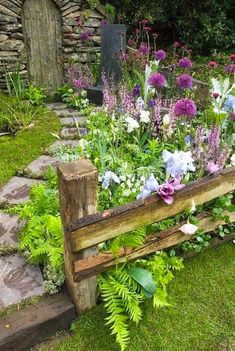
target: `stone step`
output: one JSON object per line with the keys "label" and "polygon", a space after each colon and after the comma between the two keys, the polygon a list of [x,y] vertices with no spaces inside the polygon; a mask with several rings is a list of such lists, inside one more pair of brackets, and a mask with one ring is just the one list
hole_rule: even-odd
{"label": "stone step", "polygon": [[53,156],[54,151],[59,148],[62,147],[70,148],[74,148],[78,146],[79,142],[78,140],[58,140],[56,141],[46,149],[45,153]]}
{"label": "stone step", "polygon": [[30,189],[31,189],[33,185],[41,183],[40,182],[40,181],[33,179],[26,178],[20,177],[13,177],[1,188],[0,189],[0,207],[3,208],[4,206],[11,205],[16,205],[27,202],[29,198]]}
{"label": "stone step", "polygon": [[86,135],[88,131],[87,128],[66,128],[66,127],[61,130],[60,135],[62,139],[79,139],[85,135]]}
{"label": "stone step", "polygon": [[42,296],[44,291],[43,286],[43,279],[42,274],[38,266],[33,266],[27,263],[25,259],[17,253],[12,255],[4,256],[0,257],[0,265],[1,269],[0,280],[0,309],[13,304],[18,304],[23,300],[30,297],[35,296]]}
{"label": "stone step", "polygon": [[17,247],[18,245],[18,236],[20,231],[24,225],[25,221],[20,220],[18,215],[11,215],[6,213],[0,212],[0,245],[14,246]]}
{"label": "stone step", "polygon": [[56,167],[61,161],[53,157],[46,155],[42,155],[37,159],[32,162],[24,169],[23,173],[29,177],[36,179],[38,179],[43,178],[49,167],[51,167],[56,168]]}
{"label": "stone step", "polygon": [[60,120],[61,125],[64,126],[70,127],[74,127],[78,125],[80,127],[84,127],[86,124],[86,118],[82,116],[75,116],[73,117],[61,117]]}
{"label": "stone step", "polygon": [[75,110],[70,108],[66,108],[66,109],[53,110],[57,115],[59,117],[71,117],[76,116],[74,117],[82,116],[79,112]]}
{"label": "stone step", "polygon": [[56,102],[52,103],[49,103],[45,105],[48,109],[53,110],[59,110],[66,109],[67,107],[67,105],[61,102]]}

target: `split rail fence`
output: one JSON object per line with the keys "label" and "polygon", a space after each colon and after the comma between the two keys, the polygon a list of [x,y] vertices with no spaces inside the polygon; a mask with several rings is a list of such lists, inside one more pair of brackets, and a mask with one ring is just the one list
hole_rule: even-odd
{"label": "split rail fence", "polygon": [[[166,205],[158,196],[153,195],[146,199],[137,201],[96,214],[98,179],[98,171],[88,159],[62,164],[58,168],[59,191],[61,215],[64,233],[64,254],[66,279],[69,291],[76,308],[79,313],[96,305],[97,297],[97,275],[117,265],[117,257],[113,256],[111,252],[99,252],[99,244],[123,234],[134,230],[141,226],[155,223],[178,214],[187,209],[191,208],[193,201],[197,207],[218,197],[235,190],[235,167],[226,168],[218,174],[205,177],[186,186],[175,194],[173,205]],[[191,240],[193,236],[183,234],[179,229],[184,223],[179,224],[167,230],[155,233],[147,236],[143,245],[137,248],[123,250],[119,253],[118,262],[133,261],[137,259],[167,248],[172,247],[187,240]],[[198,227],[205,232],[213,232],[224,222],[220,220],[213,221],[210,216],[202,215]],[[231,221],[235,223],[235,212],[228,212]]]}

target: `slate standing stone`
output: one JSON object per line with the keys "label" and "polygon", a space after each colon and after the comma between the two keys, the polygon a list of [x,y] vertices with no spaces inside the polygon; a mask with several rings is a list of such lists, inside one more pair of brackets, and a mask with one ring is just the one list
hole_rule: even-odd
{"label": "slate standing stone", "polygon": [[101,57],[100,76],[98,84],[99,85],[88,88],[88,99],[93,103],[97,105],[102,105],[103,99],[103,83],[101,77],[102,72],[105,72],[107,78],[113,77],[115,83],[118,83],[121,79],[122,74],[120,61],[119,58],[120,52],[125,50],[126,44],[126,29],[125,25],[119,24],[108,24],[101,27]]}
{"label": "slate standing stone", "polygon": [[18,254],[13,255],[0,257],[0,293],[1,291],[0,300],[0,309],[12,304],[16,304],[20,302],[24,299],[34,296],[43,295],[43,278],[39,267],[30,265],[27,263],[25,259]]}

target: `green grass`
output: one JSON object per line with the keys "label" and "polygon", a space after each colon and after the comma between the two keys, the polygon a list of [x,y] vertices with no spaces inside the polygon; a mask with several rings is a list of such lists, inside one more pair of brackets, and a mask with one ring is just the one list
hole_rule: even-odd
{"label": "green grass", "polygon": [[[174,282],[170,285],[169,293],[172,307],[154,310],[150,302],[145,304],[143,319],[137,327],[132,324],[130,344],[126,351],[235,351],[235,245],[231,242],[216,249],[211,249],[195,257],[185,261],[185,269],[177,273]],[[40,351],[67,351],[71,350],[82,351],[118,351],[119,349],[104,322],[106,314],[102,304],[81,317],[76,322],[76,331],[69,337],[57,337],[47,344],[39,348]]]}
{"label": "green grass", "polygon": [[42,154],[46,147],[50,145],[55,139],[49,132],[58,133],[60,126],[58,117],[53,113],[42,109],[42,111],[32,123],[34,126],[24,128],[18,132],[17,132],[15,136],[4,136],[0,137],[0,186],[1,186],[31,162]]}

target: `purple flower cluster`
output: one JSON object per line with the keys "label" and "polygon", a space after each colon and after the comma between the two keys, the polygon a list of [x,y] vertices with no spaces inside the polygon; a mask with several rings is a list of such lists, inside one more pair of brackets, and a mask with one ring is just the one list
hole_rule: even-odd
{"label": "purple flower cluster", "polygon": [[161,88],[165,86],[166,84],[166,80],[164,75],[160,73],[156,73],[158,72],[151,74],[148,79],[148,84],[153,87],[156,88]]}
{"label": "purple flower cluster", "polygon": [[82,42],[86,42],[90,40],[92,32],[91,34],[91,31],[86,31],[84,32],[80,35],[80,39]]}
{"label": "purple flower cluster", "polygon": [[168,205],[173,203],[173,196],[174,192],[183,188],[185,184],[181,184],[180,179],[174,178],[167,180],[165,184],[159,185],[153,174],[146,180],[144,187],[142,191],[137,197],[138,200],[143,199],[151,195],[152,192],[156,192],[162,199],[164,202],[168,204]]}
{"label": "purple flower cluster", "polygon": [[122,52],[119,57],[122,62],[127,62],[129,59],[129,55],[126,53]]}
{"label": "purple flower cluster", "polygon": [[136,111],[133,96],[132,92],[131,94],[124,86],[122,88],[121,86],[120,93],[121,105],[124,112],[131,116],[135,115]]}
{"label": "purple flower cluster", "polygon": [[176,102],[173,108],[173,112],[175,116],[179,117],[184,116],[188,116],[186,117],[192,118],[196,115],[197,111],[197,109],[196,105],[193,100],[186,98],[182,98]]}
{"label": "purple flower cluster", "polygon": [[111,78],[109,82],[104,72],[103,72],[101,76],[104,85],[103,94],[103,104],[106,111],[110,113],[114,111],[116,109],[117,105],[117,100],[115,92],[113,80]]}
{"label": "purple flower cluster", "polygon": [[230,74],[235,73],[235,64],[230,64],[228,65],[227,65],[225,69],[226,73]]}
{"label": "purple flower cluster", "polygon": [[178,65],[179,63],[179,67],[184,68],[190,68],[192,67],[192,63],[191,60],[186,57],[181,59],[180,58]]}
{"label": "purple flower cluster", "polygon": [[75,64],[74,65],[68,68],[67,72],[68,80],[72,85],[74,89],[79,90],[87,89],[93,82],[93,78],[91,72],[87,70],[85,70],[85,66],[83,70]]}
{"label": "purple flower cluster", "polygon": [[146,42],[142,42],[139,47],[138,52],[139,54],[144,55],[148,55],[150,52],[150,48]]}
{"label": "purple flower cluster", "polygon": [[192,88],[193,80],[191,76],[185,73],[181,75],[176,78],[176,83],[179,88],[182,89]]}
{"label": "purple flower cluster", "polygon": [[156,50],[158,51],[154,52],[154,55],[155,59],[161,61],[165,59],[166,57],[166,52],[164,50],[160,49],[161,50]]}

